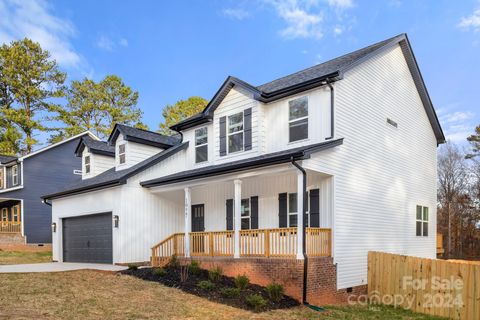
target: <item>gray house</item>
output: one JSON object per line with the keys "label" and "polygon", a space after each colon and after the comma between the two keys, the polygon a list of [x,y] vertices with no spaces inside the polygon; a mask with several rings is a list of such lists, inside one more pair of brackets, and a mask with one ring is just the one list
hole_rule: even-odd
{"label": "gray house", "polygon": [[81,179],[81,159],[75,157],[74,152],[82,137],[97,138],[88,131],[54,144],[21,157],[4,156],[0,154],[0,243],[13,242],[36,244],[51,243],[51,207],[41,201],[41,197],[48,189],[52,191]]}

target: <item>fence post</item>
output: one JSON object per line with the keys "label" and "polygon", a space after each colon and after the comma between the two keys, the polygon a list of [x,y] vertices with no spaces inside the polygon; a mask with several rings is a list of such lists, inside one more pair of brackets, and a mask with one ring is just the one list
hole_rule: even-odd
{"label": "fence post", "polygon": [[270,256],[270,230],[266,229],[268,230],[265,230],[265,256],[268,257]]}
{"label": "fence post", "polygon": [[209,247],[210,255],[213,256],[214,256],[214,251],[213,238],[213,234],[211,231],[209,234]]}

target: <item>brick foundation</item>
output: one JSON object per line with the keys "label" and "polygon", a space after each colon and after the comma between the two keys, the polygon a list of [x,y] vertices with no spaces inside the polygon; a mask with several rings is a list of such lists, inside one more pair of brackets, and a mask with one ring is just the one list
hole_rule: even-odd
{"label": "brick foundation", "polygon": [[[303,292],[303,279],[304,261],[295,259],[267,258],[243,258],[239,259],[227,258],[196,257],[192,259],[199,261],[202,268],[210,270],[216,267],[221,267],[225,275],[234,277],[238,275],[245,274],[249,277],[251,282],[260,285],[266,285],[273,282],[283,284],[286,294],[300,301],[302,300]],[[353,287],[351,293],[347,293],[345,289],[336,291],[336,268],[331,257],[317,257],[308,259],[307,300],[310,304],[317,305],[323,305],[344,304],[348,302],[348,297],[352,295],[366,294],[368,288],[364,286]],[[188,263],[189,259],[179,258],[181,263]]]}

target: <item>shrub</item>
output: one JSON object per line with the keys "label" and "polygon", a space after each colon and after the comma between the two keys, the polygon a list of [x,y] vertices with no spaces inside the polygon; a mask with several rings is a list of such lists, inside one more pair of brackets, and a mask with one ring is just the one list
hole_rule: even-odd
{"label": "shrub", "polygon": [[249,278],[245,275],[237,275],[234,280],[235,282],[236,287],[241,290],[243,290],[247,288],[249,284]]}
{"label": "shrub", "polygon": [[180,266],[180,271],[179,276],[180,274],[180,281],[181,283],[185,283],[188,279],[189,275],[189,270],[188,266],[183,265],[185,266]]}
{"label": "shrub", "polygon": [[282,285],[280,284],[274,283],[272,283],[266,286],[266,290],[271,301],[278,302],[283,298],[284,289]]}
{"label": "shrub", "polygon": [[188,268],[190,273],[194,275],[198,275],[200,272],[201,271],[200,264],[198,261],[194,260],[192,260]]}
{"label": "shrub", "polygon": [[262,308],[266,305],[266,301],[265,300],[261,295],[257,294],[253,294],[246,297],[246,301],[247,305],[254,309],[256,311],[260,310]]}
{"label": "shrub", "polygon": [[132,270],[133,271],[138,269],[138,266],[134,265],[128,265],[128,270]]}
{"label": "shrub", "polygon": [[234,298],[239,296],[240,294],[240,289],[238,288],[233,288],[229,287],[227,288],[223,288],[221,291],[222,296],[223,296],[226,298]]}
{"label": "shrub", "polygon": [[220,279],[223,273],[223,270],[219,267],[217,267],[209,271],[209,277],[210,281],[214,282],[218,282]]}
{"label": "shrub", "polygon": [[169,266],[172,267],[176,268],[179,267],[180,264],[178,260],[177,255],[172,255],[169,262],[168,263]]}
{"label": "shrub", "polygon": [[202,289],[205,290],[209,291],[214,289],[215,288],[215,284],[208,280],[204,280],[197,283],[197,286]]}
{"label": "shrub", "polygon": [[161,277],[165,275],[166,273],[165,269],[161,267],[157,267],[159,268],[155,268],[154,271],[154,275],[159,276]]}

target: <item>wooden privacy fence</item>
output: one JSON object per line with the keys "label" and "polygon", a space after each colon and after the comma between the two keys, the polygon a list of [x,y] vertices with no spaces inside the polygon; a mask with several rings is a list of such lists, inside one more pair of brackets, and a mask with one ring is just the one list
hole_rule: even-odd
{"label": "wooden privacy fence", "polygon": [[453,319],[470,320],[480,320],[480,264],[466,261],[453,261],[434,259],[428,259],[377,252],[368,252],[368,288],[369,298],[372,303],[380,303],[408,309],[416,312]]}

